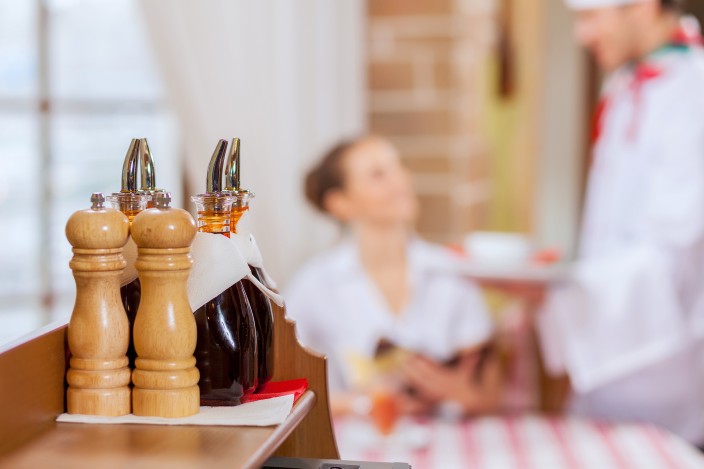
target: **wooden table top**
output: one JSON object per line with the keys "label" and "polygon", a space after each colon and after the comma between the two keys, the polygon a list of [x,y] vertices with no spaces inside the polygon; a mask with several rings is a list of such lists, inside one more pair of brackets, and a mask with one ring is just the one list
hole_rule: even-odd
{"label": "wooden table top", "polygon": [[314,406],[317,396],[311,391],[306,391],[296,403],[290,415],[283,424],[273,427],[160,426],[156,425],[105,425],[57,423],[49,430],[0,460],[0,468],[24,468],[50,467],[57,468],[164,468],[224,467],[233,468],[258,468],[274,452]]}

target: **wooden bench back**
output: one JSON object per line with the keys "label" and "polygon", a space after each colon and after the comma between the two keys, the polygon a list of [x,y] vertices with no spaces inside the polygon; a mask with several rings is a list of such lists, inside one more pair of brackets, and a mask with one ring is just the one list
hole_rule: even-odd
{"label": "wooden bench back", "polygon": [[[0,455],[11,451],[55,425],[55,418],[65,410],[65,376],[67,351],[66,324],[58,324],[40,330],[19,344],[0,349]],[[332,427],[328,400],[325,358],[303,348],[297,341],[294,323],[286,319],[284,309],[275,306],[275,369],[274,380],[285,380],[306,377],[311,390],[316,393],[316,405],[277,451],[277,455],[331,459],[337,459],[339,455]]]}
{"label": "wooden bench back", "polygon": [[66,356],[66,323],[39,330],[22,343],[15,346],[5,347],[0,355],[0,414],[2,421],[0,428],[0,455],[11,451],[54,425],[55,418],[64,411]]}

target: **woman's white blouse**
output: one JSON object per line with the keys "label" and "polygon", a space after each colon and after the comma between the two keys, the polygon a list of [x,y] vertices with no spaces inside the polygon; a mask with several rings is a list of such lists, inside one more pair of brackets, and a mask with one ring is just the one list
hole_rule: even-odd
{"label": "woman's white blouse", "polygon": [[288,316],[296,321],[299,341],[314,350],[327,355],[329,364],[328,371],[331,390],[349,389],[351,372],[348,356],[372,358],[380,340],[385,338],[399,346],[440,361],[450,359],[457,351],[483,343],[491,337],[493,330],[492,321],[479,291],[470,280],[451,273],[444,267],[453,262],[452,254],[441,247],[416,239],[409,242],[408,251],[411,298],[406,308],[399,314],[392,313],[380,291],[365,272],[360,262],[356,244],[348,241],[310,261],[293,279],[284,292]]}

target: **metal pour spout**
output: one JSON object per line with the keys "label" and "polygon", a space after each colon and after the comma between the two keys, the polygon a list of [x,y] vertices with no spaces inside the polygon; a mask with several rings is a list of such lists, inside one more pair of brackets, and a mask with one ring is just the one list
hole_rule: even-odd
{"label": "metal pour spout", "polygon": [[223,139],[219,140],[211,157],[208,168],[206,184],[206,193],[210,194],[223,192],[222,191],[223,166],[224,166],[227,147],[227,141]]}
{"label": "metal pour spout", "polygon": [[122,173],[121,188],[121,192],[137,192],[137,174],[139,162],[140,146],[140,140],[133,138],[128,149],[123,165]]}
{"label": "metal pour spout", "polygon": [[240,189],[241,178],[240,153],[240,138],[233,138],[231,142],[230,149],[226,163],[225,170],[226,185],[224,190],[233,191],[239,191]]}
{"label": "metal pour spout", "polygon": [[156,190],[156,182],[153,158],[146,138],[139,139],[141,163],[141,185],[140,190],[144,192],[152,192]]}
{"label": "metal pour spout", "polygon": [[111,206],[127,215],[131,223],[134,217],[140,212],[146,208],[150,199],[149,195],[138,192],[138,174],[142,149],[142,139],[133,138],[128,149],[123,165],[122,173],[121,190],[106,197]]}
{"label": "metal pour spout", "polygon": [[236,201],[233,205],[233,212],[236,207],[247,209],[250,199],[254,198],[254,193],[242,188],[241,185],[241,173],[242,169],[240,157],[241,151],[241,143],[239,138],[233,138],[231,144],[226,165],[225,172],[226,184],[225,191],[236,197]]}

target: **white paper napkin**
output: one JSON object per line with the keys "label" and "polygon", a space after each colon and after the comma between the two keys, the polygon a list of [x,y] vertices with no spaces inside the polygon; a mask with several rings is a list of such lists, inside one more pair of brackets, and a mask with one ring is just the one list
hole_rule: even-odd
{"label": "white paper napkin", "polygon": [[231,234],[231,239],[245,258],[248,264],[254,267],[261,268],[263,267],[263,261],[262,256],[257,246],[251,233],[243,233],[239,232],[235,234]]}
{"label": "white paper napkin", "polygon": [[198,232],[191,247],[191,255],[193,259],[193,265],[188,282],[188,295],[191,308],[195,311],[212,299],[240,280],[248,276],[250,269],[245,259],[230,238],[218,234]]}
{"label": "white paper napkin", "polygon": [[[249,264],[255,267],[260,267],[261,271],[264,277],[264,282],[268,285],[275,289],[278,289],[276,281],[271,277],[266,269],[263,264],[263,257],[262,259],[262,266],[257,266],[251,263]],[[262,257],[255,238],[253,234],[250,234],[250,242],[254,249],[259,253],[259,257]],[[282,306],[281,304],[278,305]]]}
{"label": "white paper napkin", "polygon": [[235,239],[218,234],[206,233],[197,233],[191,248],[191,255],[193,259],[193,265],[188,282],[188,294],[190,305],[194,311],[231,286],[246,277],[251,281],[266,295],[279,306],[283,306],[283,298],[266,287],[251,274],[249,264]]}
{"label": "white paper napkin", "polygon": [[272,301],[279,306],[282,307],[284,306],[284,301],[283,296],[279,294],[274,292],[268,288],[258,280],[252,273],[248,274],[248,279],[261,291]]}
{"label": "white paper napkin", "polygon": [[264,265],[263,257],[251,229],[251,216],[249,211],[246,211],[237,223],[237,233],[231,235],[241,253],[243,254],[249,265],[262,270],[265,277],[265,282],[276,289],[276,283],[266,271]]}
{"label": "white paper napkin", "polygon": [[290,413],[293,406],[294,398],[293,394],[252,402],[233,407],[200,407],[200,413],[189,417],[177,418],[149,417],[136,416],[132,414],[118,417],[110,417],[63,413],[56,418],[57,422],[101,424],[139,424],[162,425],[254,426],[269,426],[282,424]]}
{"label": "white paper napkin", "polygon": [[[218,234],[197,232],[190,250],[193,261],[193,265],[188,281],[188,295],[191,308],[195,311],[216,296],[224,291],[232,285],[246,277],[251,281],[269,298],[280,307],[284,302],[282,297],[268,288],[251,275],[249,265],[261,268],[268,281],[274,284],[272,280],[263,268],[262,256],[251,233],[233,234],[231,238]],[[135,267],[138,252],[138,248],[130,236],[123,250],[124,255],[127,265],[121,276],[121,287],[128,284],[138,277]]]}

